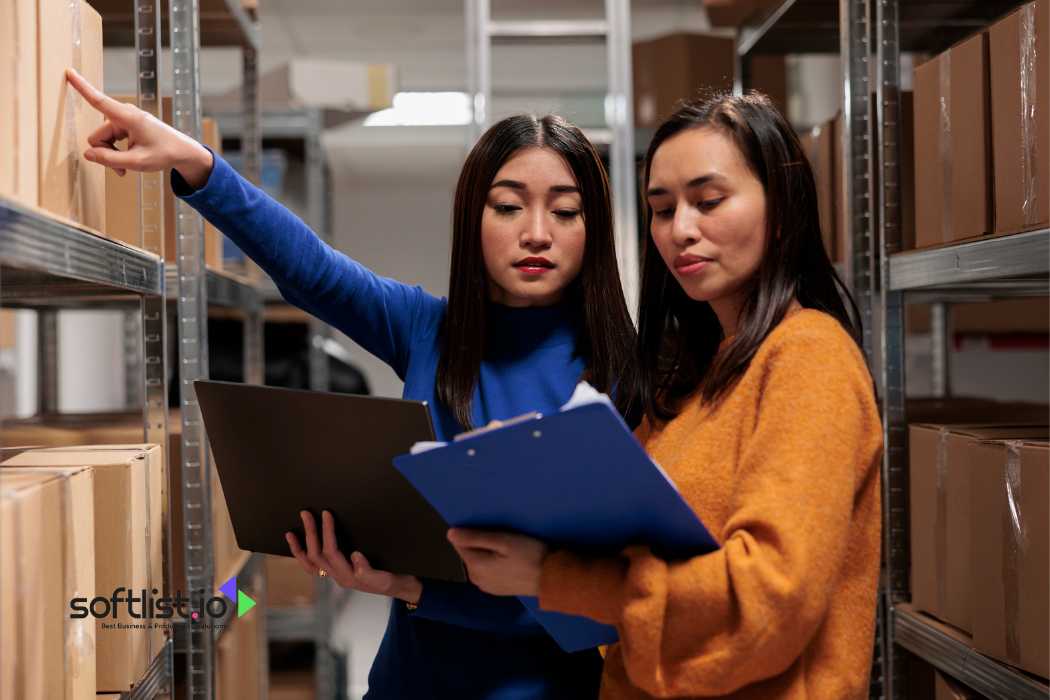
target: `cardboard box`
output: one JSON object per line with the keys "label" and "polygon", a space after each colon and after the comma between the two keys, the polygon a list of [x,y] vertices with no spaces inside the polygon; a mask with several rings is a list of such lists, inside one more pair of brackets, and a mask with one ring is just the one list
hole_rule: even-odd
{"label": "cardboard box", "polygon": [[75,597],[90,600],[95,591],[94,481],[92,471],[80,467],[64,469],[0,469],[0,602],[0,645],[5,651],[0,657],[0,698],[61,698],[75,700],[95,697],[95,619],[70,619],[71,603]]}
{"label": "cardboard box", "polygon": [[836,238],[836,223],[835,209],[838,198],[834,188],[835,158],[838,152],[835,141],[834,121],[829,121],[814,127],[807,133],[799,137],[814,175],[821,232],[826,252],[830,260],[837,261]]}
{"label": "cardboard box", "polygon": [[1026,440],[990,442],[977,446],[974,461],[972,500],[973,541],[972,546],[973,566],[986,574],[974,577],[974,644],[978,651],[1045,678],[1050,677],[1050,640],[1047,622],[1050,617],[1050,604],[1047,593],[1050,588],[1050,538],[1048,534],[1050,479],[1050,444],[1045,440]]}
{"label": "cardboard box", "polygon": [[0,104],[5,105],[0,115],[0,196],[13,198],[27,205],[37,206],[39,202],[38,99],[38,76],[36,0],[1,0],[0,5],[0,67]]}
{"label": "cardboard box", "polygon": [[731,26],[735,27],[764,16],[773,8],[779,4],[778,0],[704,0],[704,6],[711,24],[716,27]]}
{"label": "cardboard box", "polygon": [[309,606],[314,603],[316,596],[316,577],[312,577],[306,574],[298,561],[291,557],[283,557],[266,555],[265,564],[267,579],[267,592],[269,604],[275,608]]}
{"label": "cardboard box", "polygon": [[994,155],[995,233],[1009,233],[1047,226],[1050,221],[1050,90],[1046,89],[1050,82],[1050,0],[1037,0],[1026,5],[989,28],[991,79],[991,126]]}
{"label": "cardboard box", "polygon": [[914,75],[914,122],[916,134],[914,152],[916,230],[915,248],[925,248],[984,235],[992,230],[991,150],[989,121],[988,48],[987,34],[981,33],[952,47],[947,51],[916,67]]}
{"label": "cardboard box", "polygon": [[961,397],[939,398],[909,398],[906,403],[906,412],[909,423],[961,424],[978,425],[1050,425],[1050,406],[1044,404],[1021,402],[1001,402],[988,399],[972,397]]}
{"label": "cardboard box", "polygon": [[16,347],[17,337],[17,315],[15,311],[5,309],[0,311],[0,349],[10,349]]}
{"label": "cardboard box", "polygon": [[67,0],[38,0],[38,34],[39,104],[38,127],[39,151],[39,202],[41,207],[57,215],[100,232],[105,228],[105,169],[82,158],[88,135],[103,124],[103,116],[87,104],[65,80],[65,70],[74,67],[95,85],[102,85],[102,21],[98,13],[82,0],[72,3]]}
{"label": "cardboard box", "polygon": [[[122,177],[107,167],[106,172],[107,222],[105,232],[108,237],[139,247],[143,247],[140,235],[140,199],[141,177],[138,173],[128,173]],[[175,196],[165,181],[163,192],[164,226],[164,257],[167,262],[175,262],[177,258],[175,231]],[[208,268],[222,270],[222,234],[213,226],[205,221],[205,263]],[[217,124],[213,119],[203,118],[202,123],[202,142],[221,155],[221,138]],[[165,96],[162,100],[162,113],[169,124],[172,120],[172,99]],[[118,95],[113,98],[128,104],[137,104],[137,98],[132,95]],[[125,147],[123,141],[118,146]]]}
{"label": "cardboard box", "polygon": [[651,40],[633,43],[632,51],[635,125],[642,127],[656,127],[675,111],[681,101],[695,98],[710,90],[732,90],[735,62],[735,41],[731,38],[689,33],[677,33]]}
{"label": "cardboard box", "polygon": [[[216,644],[215,693],[216,700],[228,700],[259,699],[264,696],[263,682],[267,673],[265,651],[266,642],[264,605],[260,605],[241,617],[234,617]],[[259,603],[264,603],[255,590],[247,590],[248,594]]]}
{"label": "cardboard box", "polygon": [[912,582],[912,602],[914,606],[967,633],[973,633],[973,609],[974,605],[970,507],[972,478],[977,445],[983,440],[1001,438],[1048,437],[1050,430],[1045,426],[985,426],[912,424],[909,431]]}
{"label": "cardboard box", "polygon": [[[951,326],[955,333],[1047,333],[1050,329],[1050,299],[1044,297],[1010,299],[968,304],[952,304],[950,310]],[[906,313],[908,333],[927,333],[930,329],[930,307],[925,305],[909,304]]]}
{"label": "cardboard box", "polygon": [[316,684],[314,673],[308,670],[270,672],[269,679],[269,700],[315,700]]}
{"label": "cardboard box", "polygon": [[[119,587],[136,591],[163,590],[163,505],[166,492],[160,447],[153,445],[101,446],[54,448],[27,451],[3,463],[5,467],[47,467],[70,466],[90,467],[94,476],[94,535],[96,543],[106,543],[96,549],[94,595],[109,596]],[[125,692],[141,678],[153,657],[159,652],[164,631],[143,628],[121,629],[102,626],[117,623],[136,625],[142,621],[128,615],[126,607],[121,607],[116,617],[98,621],[96,632],[96,676],[97,690],[109,692]]]}

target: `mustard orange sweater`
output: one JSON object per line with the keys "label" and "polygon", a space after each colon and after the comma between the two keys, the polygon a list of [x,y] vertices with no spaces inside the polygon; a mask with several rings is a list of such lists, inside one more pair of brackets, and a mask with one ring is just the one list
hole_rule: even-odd
{"label": "mustard orange sweater", "polygon": [[603,700],[668,697],[835,700],[867,697],[874,642],[877,584],[880,565],[880,464],[882,433],[871,380],[861,352],[835,319],[820,311],[805,309],[790,314],[764,341],[744,376],[716,407],[704,406],[696,398],[660,430],[641,425],[638,437],[723,547],[715,552],[676,563],[658,559],[644,547],[629,547],[618,558],[586,559],[562,550],[549,554],[543,564],[540,603],[544,609],[587,616],[617,626],[621,640],[607,654],[601,694]]}

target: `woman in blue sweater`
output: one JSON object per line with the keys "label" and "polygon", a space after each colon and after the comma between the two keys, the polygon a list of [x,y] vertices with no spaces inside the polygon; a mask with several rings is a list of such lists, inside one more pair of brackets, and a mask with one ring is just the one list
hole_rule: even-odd
{"label": "woman in blue sweater", "polygon": [[[269,274],[288,300],[331,324],[390,365],[404,381],[404,398],[431,402],[437,439],[447,440],[460,431],[531,411],[552,412],[567,400],[580,378],[607,392],[630,370],[634,334],[620,285],[613,243],[608,182],[598,154],[578,129],[557,117],[512,116],[486,131],[466,160],[455,193],[450,291],[448,301],[374,273],[324,243],[296,216],[235,173],[227,163],[196,142],[131,105],[116,103],[70,70],[69,81],[108,121],[88,139],[87,159],[118,170],[171,171],[173,191],[226,234]],[[562,652],[516,598],[490,596],[471,585],[418,579],[372,569],[360,553],[341,554],[327,512],[320,527],[304,512],[305,544],[289,534],[289,547],[310,575],[330,575],[344,586],[394,598],[386,633],[370,674],[368,698],[375,700],[442,699],[528,700],[597,697],[602,662],[596,649],[574,654]],[[113,145],[125,137],[134,145],[122,152]]]}

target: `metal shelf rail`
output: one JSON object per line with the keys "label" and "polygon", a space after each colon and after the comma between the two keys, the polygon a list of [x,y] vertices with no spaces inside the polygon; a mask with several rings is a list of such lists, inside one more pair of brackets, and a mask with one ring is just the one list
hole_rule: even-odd
{"label": "metal shelf rail", "polygon": [[[912,0],[784,0],[744,23],[737,37],[737,91],[748,87],[750,57],[764,53],[838,53],[842,60],[844,129],[842,144],[847,177],[849,267],[847,276],[860,304],[866,329],[864,346],[882,395],[885,444],[883,466],[884,558],[878,646],[871,690],[873,697],[902,698],[908,693],[904,649],[993,698],[1047,697],[1050,687],[972,650],[968,644],[910,608],[907,496],[908,456],[904,374],[904,312],[906,302],[937,302],[934,336],[940,339],[940,352],[934,351],[935,385],[947,392],[946,302],[1050,294],[1050,231],[1045,229],[1006,237],[993,237],[938,249],[901,252],[900,191],[900,56],[902,51],[940,51],[1021,4],[1020,0],[947,0],[933,4]],[[875,99],[875,122],[868,117],[871,94]]]}
{"label": "metal shelf rail", "polygon": [[[315,583],[315,604],[311,607],[278,609],[267,605],[267,633],[270,641],[312,641],[315,646],[315,690],[318,698],[342,697],[337,688],[338,665],[346,663],[330,646],[332,626],[336,616],[336,592],[329,581],[319,578]],[[304,145],[307,204],[307,222],[322,239],[330,242],[328,173],[321,143],[321,135],[326,125],[325,111],[317,108],[305,108],[261,113],[258,118],[260,139],[269,139],[302,141]],[[310,326],[309,374],[310,390],[327,392],[330,388],[327,357],[324,349],[330,332],[327,325],[311,317]],[[216,113],[215,117],[224,136],[230,138],[240,138],[245,125],[243,115],[236,113]],[[270,304],[285,303],[271,280],[267,280],[260,291],[264,302]]]}

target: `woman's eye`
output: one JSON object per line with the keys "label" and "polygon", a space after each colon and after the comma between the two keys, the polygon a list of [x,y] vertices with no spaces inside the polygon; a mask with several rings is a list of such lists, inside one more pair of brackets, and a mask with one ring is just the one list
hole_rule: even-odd
{"label": "woman's eye", "polygon": [[573,209],[560,209],[553,212],[558,218],[566,220],[571,220],[575,218],[580,215],[580,211]]}
{"label": "woman's eye", "polygon": [[700,201],[698,205],[699,208],[704,211],[709,211],[713,209],[719,205],[724,199],[724,197],[719,197]]}
{"label": "woman's eye", "polygon": [[510,204],[495,204],[493,207],[497,214],[504,215],[508,215],[512,214],[517,211],[521,210],[521,206]]}
{"label": "woman's eye", "polygon": [[654,217],[661,219],[671,219],[674,215],[674,208],[663,208],[654,210]]}

